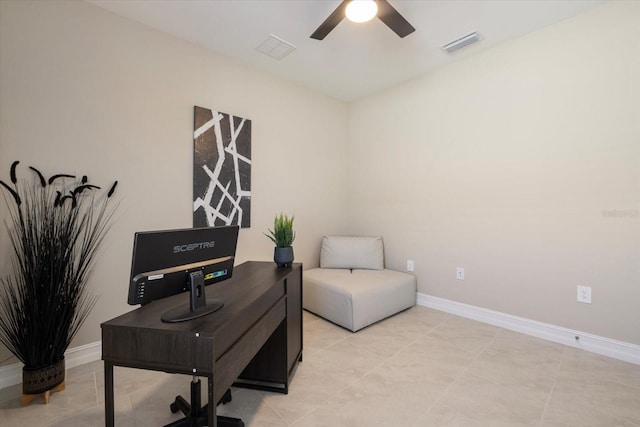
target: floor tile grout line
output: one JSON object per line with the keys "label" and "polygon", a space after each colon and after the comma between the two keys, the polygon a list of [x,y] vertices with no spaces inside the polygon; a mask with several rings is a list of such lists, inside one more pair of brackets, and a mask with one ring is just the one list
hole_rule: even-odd
{"label": "floor tile grout line", "polygon": [[558,365],[556,369],[554,380],[553,384],[548,394],[540,419],[540,423],[543,423],[545,419],[549,405],[558,382],[559,377],[559,373],[568,347],[564,347],[562,354],[559,359]]}
{"label": "floor tile grout line", "polygon": [[[482,353],[496,338],[500,331],[499,327],[498,329],[489,342],[480,350],[474,355],[467,365],[463,368],[459,374],[455,376],[451,382],[446,386],[442,393],[428,408],[429,409],[436,405],[441,399],[449,388],[454,384],[461,375],[468,370],[470,366]],[[449,316],[436,325],[430,327],[426,335],[430,334],[434,331],[456,318],[455,316]],[[407,344],[404,348],[406,348],[412,344],[419,341],[422,337],[415,337],[411,344]],[[382,362],[390,359],[398,354],[400,350],[399,350]],[[363,377],[370,375],[373,370],[369,370]],[[316,408],[304,416],[307,416],[318,408]],[[349,336],[343,338],[346,340]],[[297,422],[304,417],[301,417]]]}
{"label": "floor tile grout line", "polygon": [[261,401],[262,402],[266,404],[287,426],[291,426],[292,424],[284,418],[284,416],[280,414],[280,412],[270,404],[269,403],[260,393],[256,391],[256,393],[259,397]]}
{"label": "floor tile grout line", "polygon": [[[366,372],[360,377],[355,379],[350,383],[336,391],[336,393],[344,390],[370,375],[376,370],[398,354],[403,350],[419,340],[419,338],[414,338],[411,342],[406,345],[389,356],[385,357],[380,357],[380,362],[378,363]],[[288,426],[293,426],[331,400],[331,395],[305,414],[290,423],[285,420]],[[345,341],[354,336],[358,332],[352,332],[351,334],[346,336],[332,344],[320,350],[320,352],[325,351]],[[273,410],[277,413],[275,409],[269,405]],[[357,344],[351,344],[357,347]]]}
{"label": "floor tile grout line", "polygon": [[[301,416],[291,422],[287,421],[269,402],[265,400],[263,396],[260,396],[261,400],[269,406],[288,426],[292,426],[313,412],[318,409],[332,398],[332,396],[327,397],[312,407],[308,412]],[[346,339],[346,337],[324,348],[318,350],[319,353],[326,351],[330,348]],[[340,388],[335,390],[335,394],[347,388],[351,384],[347,384]]]}
{"label": "floor tile grout line", "polygon": [[98,372],[93,371],[94,386],[96,401],[96,405],[99,406],[100,404],[99,399],[100,401],[100,392],[98,386],[97,376],[96,373]]}
{"label": "floor tile grout line", "polygon": [[442,400],[452,386],[466,373],[467,373],[470,367],[490,345],[493,343],[500,332],[499,328],[498,331],[494,334],[489,342],[483,346],[483,348],[474,355],[464,368],[463,368],[454,376],[452,381],[448,383],[442,392],[429,408],[429,410],[438,404],[448,407],[445,403],[442,403]]}
{"label": "floor tile grout line", "polygon": [[271,405],[269,403],[257,390],[250,390],[259,398],[260,402],[266,404],[287,426],[290,426],[291,424]]}

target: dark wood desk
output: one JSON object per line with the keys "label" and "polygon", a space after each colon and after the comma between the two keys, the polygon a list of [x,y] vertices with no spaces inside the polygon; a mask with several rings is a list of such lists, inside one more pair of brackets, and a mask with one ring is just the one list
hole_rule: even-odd
{"label": "dark wood desk", "polygon": [[153,302],[102,324],[102,358],[104,362],[106,427],[114,426],[114,401],[113,366],[121,366],[207,377],[207,385],[209,426],[216,427],[216,405],[226,390],[240,377],[252,386],[287,392],[290,378],[297,361],[302,359],[302,264],[295,264],[290,268],[278,268],[271,262],[248,262],[235,267],[232,279],[206,287],[207,298],[223,299],[225,305],[221,310],[201,318],[181,323],[163,323],[160,319],[162,314],[174,306],[182,304],[188,305],[188,294],[185,293]]}

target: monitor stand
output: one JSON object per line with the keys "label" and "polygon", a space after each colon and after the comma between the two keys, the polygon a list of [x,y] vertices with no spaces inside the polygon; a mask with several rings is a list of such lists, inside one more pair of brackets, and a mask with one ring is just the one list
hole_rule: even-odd
{"label": "monitor stand", "polygon": [[164,313],[161,317],[162,321],[168,323],[176,323],[195,319],[212,313],[222,308],[225,302],[217,299],[206,299],[205,292],[204,276],[201,270],[199,270],[189,273],[190,302],[189,307],[183,306],[176,307]]}

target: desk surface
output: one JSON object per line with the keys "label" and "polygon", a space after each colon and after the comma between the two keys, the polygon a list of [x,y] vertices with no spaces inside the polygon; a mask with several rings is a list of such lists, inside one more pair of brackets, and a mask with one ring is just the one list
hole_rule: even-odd
{"label": "desk surface", "polygon": [[[122,363],[123,366],[136,367],[136,360],[146,360],[145,349],[135,347],[135,338],[140,338],[140,334],[172,334],[185,337],[195,337],[197,333],[203,341],[211,339],[215,340],[215,359],[219,358],[252,324],[284,295],[285,288],[273,285],[278,283],[293,270],[289,268],[276,268],[272,262],[246,262],[234,268],[233,276],[228,280],[206,287],[206,297],[224,300],[224,309],[198,319],[176,323],[166,323],[161,321],[161,314],[176,306],[189,304],[189,294],[184,293],[150,303],[102,324],[103,334],[107,332],[109,342],[103,341],[103,358]],[[190,373],[193,369],[172,369],[168,367],[168,372],[177,372]],[[204,372],[210,372],[211,366],[205,366]],[[111,336],[108,331],[116,331],[117,335]],[[134,332],[137,336],[121,336]],[[127,346],[122,348],[121,342]]]}
{"label": "desk surface", "polygon": [[[208,377],[212,390],[215,370],[215,394],[210,390],[209,402],[216,402],[276,329],[287,318],[286,301],[286,278],[295,271],[300,275],[301,265],[296,263],[290,268],[277,268],[272,262],[247,262],[234,268],[233,276],[228,280],[206,287],[206,297],[221,299],[225,305],[221,310],[198,319],[176,323],[165,323],[161,321],[161,314],[178,305],[188,305],[190,296],[186,293],[155,301],[102,324],[102,357],[105,362],[105,381],[111,382],[108,393],[113,394],[112,373],[112,366],[122,366],[163,371],[173,373],[194,374]],[[108,420],[112,411],[113,397],[106,395]]]}

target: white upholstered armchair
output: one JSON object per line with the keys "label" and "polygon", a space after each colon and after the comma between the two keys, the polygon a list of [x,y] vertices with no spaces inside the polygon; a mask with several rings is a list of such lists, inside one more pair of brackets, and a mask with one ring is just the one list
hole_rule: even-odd
{"label": "white upholstered armchair", "polygon": [[305,309],[354,332],[415,305],[416,301],[416,279],[413,275],[384,268],[384,251],[382,237],[323,236],[320,260],[320,267],[304,271],[303,305]]}

